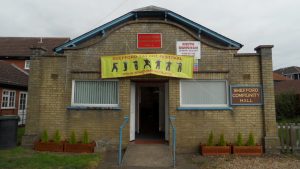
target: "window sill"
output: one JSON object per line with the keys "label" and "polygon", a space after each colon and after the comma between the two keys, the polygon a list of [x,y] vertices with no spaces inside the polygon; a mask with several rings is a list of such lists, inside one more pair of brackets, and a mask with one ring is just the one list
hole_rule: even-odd
{"label": "window sill", "polygon": [[80,106],[70,106],[66,108],[68,109],[66,110],[121,110],[121,108],[119,107],[94,107]]}
{"label": "window sill", "polygon": [[3,110],[16,109],[15,107],[1,107],[2,111]]}
{"label": "window sill", "polygon": [[178,107],[177,110],[181,111],[192,110],[232,110],[232,107]]}

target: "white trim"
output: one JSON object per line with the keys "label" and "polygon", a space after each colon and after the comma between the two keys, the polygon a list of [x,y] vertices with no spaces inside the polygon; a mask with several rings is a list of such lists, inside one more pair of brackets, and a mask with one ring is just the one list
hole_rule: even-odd
{"label": "white trim", "polygon": [[[24,67],[25,70],[29,70],[30,68],[30,60],[25,60]],[[28,63],[29,61],[29,65],[25,63]]]}
{"label": "white trim", "polygon": [[[207,80],[196,79],[192,80],[180,80],[179,90],[180,96],[179,95],[180,103],[180,107],[214,107],[212,108],[217,107],[229,107],[229,89],[227,80]],[[206,81],[209,82],[213,81],[216,82],[225,82],[226,98],[226,104],[182,104],[182,83],[183,81],[192,82]]]}
{"label": "white trim", "polygon": [[26,94],[25,103],[25,111],[27,108],[27,100],[28,92],[20,91],[19,94],[19,99],[18,110],[20,110],[20,104],[21,98],[21,94]]}
{"label": "white trim", "polygon": [[[2,92],[2,96],[1,109],[15,109],[16,107],[16,90],[13,90],[3,89]],[[13,105],[15,106],[11,107],[3,107],[3,98],[4,94],[3,94],[5,91],[9,92],[9,96],[7,102],[8,100],[8,106],[10,102],[10,93],[13,92],[14,94],[14,100]]]}
{"label": "white trim", "polygon": [[[18,111],[18,115],[20,119],[18,123],[18,125],[24,125],[26,121],[27,108],[27,104],[28,92],[20,91],[19,94],[19,100]],[[25,94],[25,102],[24,109],[21,110],[20,108],[21,104],[21,95],[24,94]]]}
{"label": "white trim", "polygon": [[[119,80],[115,79],[111,79],[109,80],[72,80],[72,85],[71,102],[71,106],[90,107],[119,107],[119,101],[120,93]],[[118,99],[117,104],[88,104],[74,103],[74,101],[75,95],[74,97],[75,83],[77,81],[86,81],[84,82],[91,81],[105,81],[103,82],[110,81],[115,81],[119,83],[117,83],[118,93]]]}
{"label": "white trim", "polygon": [[135,118],[136,112],[135,107],[136,99],[135,95],[136,97],[136,86],[134,82],[131,82],[130,87],[130,137],[129,141],[134,141],[135,139],[135,127],[136,123]]}
{"label": "white trim", "polygon": [[164,92],[165,96],[165,106],[164,104],[165,108],[165,140],[167,140],[168,142],[169,138],[169,111],[168,113],[169,107],[168,109],[169,103],[169,88],[168,84],[170,83],[166,82],[164,85],[165,93]]}

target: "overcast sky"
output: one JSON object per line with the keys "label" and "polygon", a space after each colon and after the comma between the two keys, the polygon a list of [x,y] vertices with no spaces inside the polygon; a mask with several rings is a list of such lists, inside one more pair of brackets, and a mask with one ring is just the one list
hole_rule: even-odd
{"label": "overcast sky", "polygon": [[153,5],[168,9],[192,20],[219,33],[244,45],[240,52],[254,52],[254,48],[259,45],[266,45],[273,44],[273,69],[289,66],[300,66],[300,0],[0,0],[0,36],[18,36],[27,37],[31,36],[38,37],[42,36],[55,37],[69,37],[72,39],[88,31],[105,23],[134,9],[143,7]]}

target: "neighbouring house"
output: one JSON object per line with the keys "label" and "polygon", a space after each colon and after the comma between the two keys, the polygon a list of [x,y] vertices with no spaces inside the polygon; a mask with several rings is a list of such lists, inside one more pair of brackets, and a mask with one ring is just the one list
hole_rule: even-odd
{"label": "neighbouring house", "polygon": [[26,115],[26,111],[28,80],[28,72],[25,71],[15,65],[5,61],[0,60],[0,93],[1,103],[0,112],[0,116],[7,115],[19,115],[20,118],[19,125],[21,125],[25,124]]}
{"label": "neighbouring house", "polygon": [[273,72],[273,76],[274,84],[278,82],[289,80],[293,80],[292,79],[281,74],[279,74],[275,72]]}
{"label": "neighbouring house", "polygon": [[[254,53],[238,53],[243,45],[169,10],[151,6],[132,11],[69,41],[56,47],[52,55],[45,53],[44,49],[37,47],[33,49],[29,82],[29,104],[26,128],[22,144],[30,146],[39,138],[45,129],[52,135],[59,129],[63,138],[68,138],[73,130],[80,139],[84,130],[88,131],[91,140],[96,140],[97,148],[116,149],[121,138],[125,147],[131,142],[135,143],[147,140],[157,140],[172,146],[173,135],[170,125],[170,119],[176,128],[176,152],[198,152],[200,143],[206,143],[210,132],[213,131],[217,139],[223,133],[227,142],[234,143],[239,132],[246,138],[251,131],[257,142],[264,145],[266,153],[277,151],[278,141],[277,127],[275,115],[274,90],[272,74],[272,45],[263,45],[256,47]],[[123,135],[119,139],[119,129],[125,118],[129,118],[129,122],[123,130]]]}
{"label": "neighbouring house", "polygon": [[0,115],[19,115],[20,117],[19,125],[24,125],[26,120],[27,98],[28,93],[27,92],[29,71],[30,69],[30,57],[32,54],[31,48],[35,46],[40,46],[47,50],[47,54],[53,54],[53,48],[58,45],[67,42],[70,38],[53,38],[43,37],[39,38],[31,37],[0,37],[0,106]]}
{"label": "neighbouring house", "polygon": [[282,75],[291,79],[296,80],[300,80],[300,67],[296,66],[290,66],[292,67],[287,67],[275,70],[274,72]]}

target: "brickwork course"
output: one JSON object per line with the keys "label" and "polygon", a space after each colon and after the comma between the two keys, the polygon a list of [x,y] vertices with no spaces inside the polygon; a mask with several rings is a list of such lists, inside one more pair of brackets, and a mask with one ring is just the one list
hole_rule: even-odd
{"label": "brickwork course", "polygon": [[[59,51],[54,56],[45,54],[42,49],[36,48],[31,59],[31,66],[29,82],[28,114],[25,135],[23,139],[23,145],[30,145],[39,138],[43,131],[48,130],[50,137],[57,130],[61,131],[63,138],[68,139],[71,132],[75,131],[78,137],[82,136],[84,130],[88,131],[91,139],[97,141],[99,149],[116,149],[119,142],[119,128],[124,120],[124,116],[130,116],[130,103],[134,101],[130,99],[130,85],[134,82],[141,80],[162,80],[168,84],[168,114],[176,117],[174,124],[177,130],[177,152],[198,152],[200,143],[206,143],[210,132],[213,131],[216,139],[223,133],[228,143],[234,143],[239,132],[245,139],[251,131],[254,135],[257,143],[264,145],[266,152],[275,152],[278,144],[274,102],[274,91],[272,75],[272,46],[265,45],[257,47],[255,53],[247,53],[241,54],[237,51],[242,47],[231,46],[218,40],[213,36],[201,31],[197,31],[170,18],[148,17],[139,16],[144,10],[135,11],[138,19],[127,20],[105,31],[100,31],[97,36],[92,36],[85,40],[73,45],[63,46],[63,52]],[[223,110],[177,110],[180,106],[180,83],[181,79],[177,78],[162,77],[153,75],[146,75],[133,77],[119,78],[119,109],[71,109],[72,85],[72,80],[101,80],[100,65],[100,56],[107,56],[140,53],[148,54],[157,53],[176,54],[176,41],[201,41],[201,58],[199,62],[199,72],[194,72],[193,79],[198,80],[226,80],[229,94],[229,86],[236,85],[261,86],[263,93],[262,105],[248,106],[235,106],[228,104],[231,109]],[[158,49],[137,49],[137,33],[161,33],[163,47]],[[123,129],[123,143],[125,148],[129,141],[129,124]],[[149,11],[155,13],[165,12],[167,17],[172,17],[173,13],[167,10],[154,10]],[[215,36],[220,36],[216,32]],[[173,139],[169,135],[169,140]]]}

